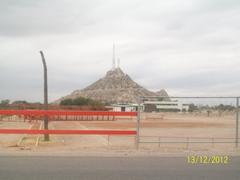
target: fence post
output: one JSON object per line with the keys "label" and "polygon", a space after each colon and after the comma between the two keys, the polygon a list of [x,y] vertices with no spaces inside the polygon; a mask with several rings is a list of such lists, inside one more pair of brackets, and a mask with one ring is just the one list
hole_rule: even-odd
{"label": "fence post", "polygon": [[238,146],[238,133],[239,119],[239,97],[237,97],[236,100],[236,132],[235,136],[236,134],[235,141],[236,149]]}
{"label": "fence post", "polygon": [[139,140],[140,136],[139,138],[140,134],[140,120],[141,116],[140,118],[141,109],[140,111],[141,105],[141,96],[139,99],[138,106],[137,121],[136,128],[137,132],[136,139],[136,147],[138,150],[139,146]]}
{"label": "fence post", "polygon": [[159,148],[160,148],[161,142],[161,137],[158,137]]}
{"label": "fence post", "polygon": [[109,143],[110,140],[110,136],[109,134],[107,140],[108,138],[108,147],[110,142]]}

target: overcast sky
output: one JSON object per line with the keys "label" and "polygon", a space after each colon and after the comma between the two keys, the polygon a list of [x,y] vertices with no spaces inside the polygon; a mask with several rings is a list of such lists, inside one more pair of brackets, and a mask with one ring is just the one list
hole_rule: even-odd
{"label": "overcast sky", "polygon": [[233,96],[240,95],[240,0],[171,0],[167,1],[153,0],[86,0],[50,0],[43,0],[39,1],[33,0],[0,0],[0,99],[42,101],[43,87],[43,69],[39,51],[43,49],[47,61],[49,74],[49,97],[51,101],[70,93],[74,90],[83,88],[104,76],[106,72],[111,69],[112,61],[112,45],[114,40],[116,47],[116,54],[121,60],[121,68],[143,87],[156,91],[165,88],[171,96],[184,96],[191,95],[202,96],[206,95],[213,96]]}

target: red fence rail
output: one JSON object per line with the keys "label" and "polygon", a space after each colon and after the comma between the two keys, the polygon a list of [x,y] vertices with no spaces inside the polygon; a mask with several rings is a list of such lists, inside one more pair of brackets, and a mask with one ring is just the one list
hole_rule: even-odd
{"label": "red fence rail", "polygon": [[75,135],[79,134],[84,135],[136,135],[136,131],[132,130],[41,130],[23,129],[0,129],[0,134],[64,134]]}
{"label": "red fence rail", "polygon": [[[46,115],[50,117],[57,116],[114,116],[137,116],[137,112],[124,112],[102,111],[75,111],[67,110],[69,111],[63,110],[0,110],[0,115],[10,115],[8,116],[17,115],[22,115],[25,117],[29,116],[32,117],[46,116]],[[137,135],[136,131],[132,130],[46,130],[26,129],[0,129],[0,134],[68,134],[97,135]]]}
{"label": "red fence rail", "polygon": [[51,116],[90,116],[137,116],[137,112],[123,112],[105,111],[79,111],[53,110],[0,110],[0,115],[16,115],[35,116],[46,116],[44,115]]}

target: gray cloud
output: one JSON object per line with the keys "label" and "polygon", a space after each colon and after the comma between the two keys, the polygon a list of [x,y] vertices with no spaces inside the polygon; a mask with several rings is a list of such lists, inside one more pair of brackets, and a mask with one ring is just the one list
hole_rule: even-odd
{"label": "gray cloud", "polygon": [[49,83],[50,99],[53,100],[74,90],[83,88],[102,76],[111,68],[112,44],[114,40],[117,47],[117,54],[121,60],[121,66],[125,72],[129,74],[142,85],[154,91],[165,87],[173,95],[203,94],[208,95],[214,94],[225,95],[237,95],[240,87],[238,79],[238,73],[240,69],[240,38],[239,34],[240,26],[240,3],[236,0],[220,0],[209,1],[196,0],[186,1],[172,0],[167,2],[155,0],[145,1],[141,0],[129,1],[108,0],[72,1],[67,0],[49,1],[38,1],[27,0],[23,1],[0,1],[0,47],[1,51],[0,56],[1,85],[0,94],[0,99],[7,98],[14,99],[25,99],[33,101],[42,101],[42,67],[39,50],[44,50],[49,70]]}

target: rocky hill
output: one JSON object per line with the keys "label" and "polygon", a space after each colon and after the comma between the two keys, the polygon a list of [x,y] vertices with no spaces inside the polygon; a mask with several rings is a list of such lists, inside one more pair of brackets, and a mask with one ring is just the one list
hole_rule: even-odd
{"label": "rocky hill", "polygon": [[160,91],[156,92],[157,95],[163,97],[169,97],[169,96],[165,89],[161,89]]}
{"label": "rocky hill", "polygon": [[113,70],[111,70],[107,72],[106,76],[100,79],[94,83],[87,87],[81,90],[76,90],[71,93],[71,94],[64,97],[55,102],[60,104],[61,100],[69,98],[73,99],[82,96],[80,97],[85,97],[90,98],[95,100],[99,100],[103,102],[110,103],[135,103],[138,101],[138,97],[141,96],[154,96],[158,95],[158,93],[152,92],[144,88],[132,80],[129,75],[125,74],[120,68],[116,68]]}

